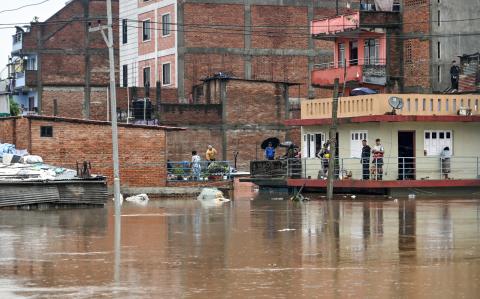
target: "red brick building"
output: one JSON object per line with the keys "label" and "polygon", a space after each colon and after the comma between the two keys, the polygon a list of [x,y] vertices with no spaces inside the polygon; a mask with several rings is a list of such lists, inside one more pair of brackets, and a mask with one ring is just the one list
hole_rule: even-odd
{"label": "red brick building", "polygon": [[[41,156],[45,163],[75,169],[77,162],[90,161],[92,166],[92,173],[107,175],[110,186],[113,182],[111,124],[104,121],[99,121],[39,116],[27,116],[19,117],[0,118],[0,142],[15,144],[18,149],[26,149],[32,154]],[[136,188],[142,191],[146,188],[166,186],[166,139],[167,133],[180,129],[172,127],[144,126],[119,124],[119,152],[120,172],[122,187],[133,193]],[[49,128],[50,134],[45,134],[45,128]]]}
{"label": "red brick building", "polygon": [[[61,115],[65,117],[71,117],[93,119],[105,119],[107,112],[107,89],[109,82],[109,69],[108,50],[100,32],[89,32],[89,22],[96,26],[99,19],[104,25],[106,21],[106,0],[74,0],[69,2],[45,22],[34,22],[25,28],[17,27],[16,33],[13,37],[11,72],[13,79],[13,89],[14,99],[22,105],[29,111],[47,115]],[[118,18],[118,0],[112,0],[114,18]],[[118,27],[114,31],[114,39],[118,42]],[[118,43],[115,43],[115,54],[118,58]]]}
{"label": "red brick building", "polygon": [[[314,41],[309,33],[309,25],[312,19],[336,15],[336,0],[313,1],[307,0],[284,1],[280,0],[261,0],[249,1],[227,0],[216,1],[210,0],[187,0],[183,1],[171,0],[151,0],[147,1],[131,0],[120,0],[120,77],[122,86],[144,86],[147,82],[153,87],[158,81],[165,87],[177,88],[180,101],[187,102],[193,98],[193,90],[205,78],[219,72],[229,73],[236,78],[250,80],[263,80],[301,83],[300,97],[315,97],[315,91],[310,85],[310,72],[315,64],[332,57],[330,42]],[[340,12],[348,10],[345,5],[345,1],[340,1]]]}
{"label": "red brick building", "polygon": [[[477,53],[479,49],[477,28],[480,24],[479,20],[471,19],[471,11],[478,11],[478,1],[472,0],[459,1],[405,0],[383,1],[361,0],[358,9],[336,16],[316,20],[312,22],[312,34],[314,38],[323,41],[333,41],[333,58],[329,63],[316,64],[312,73],[312,83],[318,87],[332,87],[334,78],[339,77],[340,83],[347,82],[346,94],[355,87],[368,87],[381,92],[408,92],[422,93],[443,92],[450,86],[450,76],[449,72],[452,60],[459,61],[466,54]],[[472,75],[465,65],[461,65],[464,76]],[[344,73],[344,61],[346,65],[346,77]],[[465,85],[460,84],[460,92]],[[465,87],[463,91],[470,90]]]}

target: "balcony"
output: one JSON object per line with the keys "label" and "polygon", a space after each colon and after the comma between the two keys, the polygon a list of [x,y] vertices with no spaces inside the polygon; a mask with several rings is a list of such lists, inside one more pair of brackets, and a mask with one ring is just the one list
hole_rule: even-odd
{"label": "balcony", "polygon": [[[403,102],[403,108],[395,111],[397,115],[438,116],[475,115],[480,115],[480,109],[479,105],[480,99],[480,95],[476,94],[458,94],[454,95],[432,94],[374,94],[372,95],[342,97],[339,102],[338,111],[338,118],[360,117],[364,116],[383,115],[390,113],[392,109],[388,103],[388,99],[393,96],[402,98]],[[330,119],[332,114],[331,106],[332,98],[307,100],[301,102],[301,119]]]}
{"label": "balcony", "polygon": [[15,79],[14,88],[17,89],[22,89],[28,87],[32,87],[36,85],[37,83],[37,71],[35,70],[27,70],[23,72],[19,72],[15,73]]}
{"label": "balcony", "polygon": [[353,60],[347,61],[346,76],[344,76],[345,71],[341,63],[337,63],[333,62],[324,64],[320,64],[314,65],[314,69],[312,72],[312,84],[316,86],[320,86],[324,87],[328,86],[332,86],[335,78],[339,78],[339,83],[342,84],[345,82],[357,82],[360,84],[364,83],[380,85],[384,86],[386,83],[386,67],[384,59],[378,59],[372,62],[368,61],[355,59]]}
{"label": "balcony", "polygon": [[363,30],[367,30],[379,28],[383,29],[400,27],[401,17],[398,6],[394,6],[393,11],[378,11],[372,6],[366,6],[361,6],[360,10],[354,13],[336,16],[312,21],[311,24],[311,33],[314,38],[328,40],[333,40],[337,37],[354,37]]}
{"label": "balcony", "polygon": [[12,36],[12,52],[13,54],[17,53],[21,51],[23,46],[23,32],[21,31],[17,31],[17,33]]}

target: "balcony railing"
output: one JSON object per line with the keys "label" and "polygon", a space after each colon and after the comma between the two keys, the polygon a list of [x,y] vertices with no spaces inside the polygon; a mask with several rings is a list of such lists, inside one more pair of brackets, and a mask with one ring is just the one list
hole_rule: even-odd
{"label": "balcony railing", "polygon": [[[402,98],[403,102],[403,108],[395,112],[399,115],[443,115],[472,114],[476,115],[480,113],[480,95],[476,94],[438,95],[440,94],[374,94],[370,95],[343,97],[339,100],[338,114],[338,118],[374,115],[383,115],[393,110],[388,103],[388,99],[393,96]],[[326,99],[306,100],[302,101],[301,106],[301,119],[327,119],[331,118],[331,98]]]}
{"label": "balcony railing", "polygon": [[[341,158],[335,159],[335,177],[338,179],[361,180],[365,178],[371,180],[434,180],[445,179],[446,174],[449,179],[463,180],[461,179],[480,179],[480,157],[476,156],[469,157],[465,156],[452,156],[451,158],[443,159],[439,156],[419,157],[410,157],[384,156],[382,165],[376,164],[371,159],[363,164],[360,162],[360,158]],[[288,178],[316,179],[325,179],[330,168],[327,162],[319,158],[288,159],[287,166],[283,169],[288,169]]]}
{"label": "balcony railing", "polygon": [[205,161],[201,161],[196,165],[188,161],[169,161],[167,164],[167,181],[208,181],[231,180],[232,164],[230,161],[217,161],[213,162]]}
{"label": "balcony railing", "polygon": [[385,85],[386,81],[386,72],[385,59],[354,59],[346,62],[347,66],[345,71],[343,66],[345,62],[340,61],[336,62],[331,62],[314,65],[314,69],[312,72],[312,83],[321,86],[327,86],[332,85],[335,78],[339,78],[339,82],[342,83],[345,81],[355,81],[381,85]]}
{"label": "balcony railing", "polygon": [[393,4],[391,10],[388,10],[388,8],[385,10],[379,10],[382,8],[377,8],[374,0],[361,0],[360,3],[360,11],[366,11],[370,12],[381,11],[386,11],[399,12],[401,7],[400,0],[397,0],[393,1]]}
{"label": "balcony railing", "polygon": [[22,32],[18,32],[12,36],[12,52],[14,53],[22,49],[23,34]]}

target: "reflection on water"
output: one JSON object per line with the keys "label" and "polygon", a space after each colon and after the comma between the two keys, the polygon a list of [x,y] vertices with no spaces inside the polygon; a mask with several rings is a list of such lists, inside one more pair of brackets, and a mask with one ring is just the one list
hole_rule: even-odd
{"label": "reflection on water", "polygon": [[151,201],[146,208],[125,204],[122,210],[121,252],[119,267],[115,267],[113,203],[104,209],[45,211],[0,211],[0,298],[73,298],[110,297],[124,298],[147,297],[177,298],[181,297],[210,298],[294,297],[357,298],[422,298],[475,298],[480,291],[480,200],[474,200],[336,201],[315,201],[300,203],[287,201],[253,200],[247,197],[216,207],[207,208],[193,200]]}

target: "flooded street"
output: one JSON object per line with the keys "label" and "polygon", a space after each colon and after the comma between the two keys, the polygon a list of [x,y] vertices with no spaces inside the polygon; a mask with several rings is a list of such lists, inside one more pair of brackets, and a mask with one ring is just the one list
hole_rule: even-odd
{"label": "flooded street", "polygon": [[48,211],[0,211],[0,298],[271,298],[317,298],[476,298],[480,292],[480,200],[461,200],[335,201],[329,204],[325,201],[298,202],[244,198],[219,206],[207,207],[194,200],[151,201],[146,208],[125,203],[122,210],[121,252],[115,258],[114,241],[114,208],[111,202],[106,208],[92,209]]}

